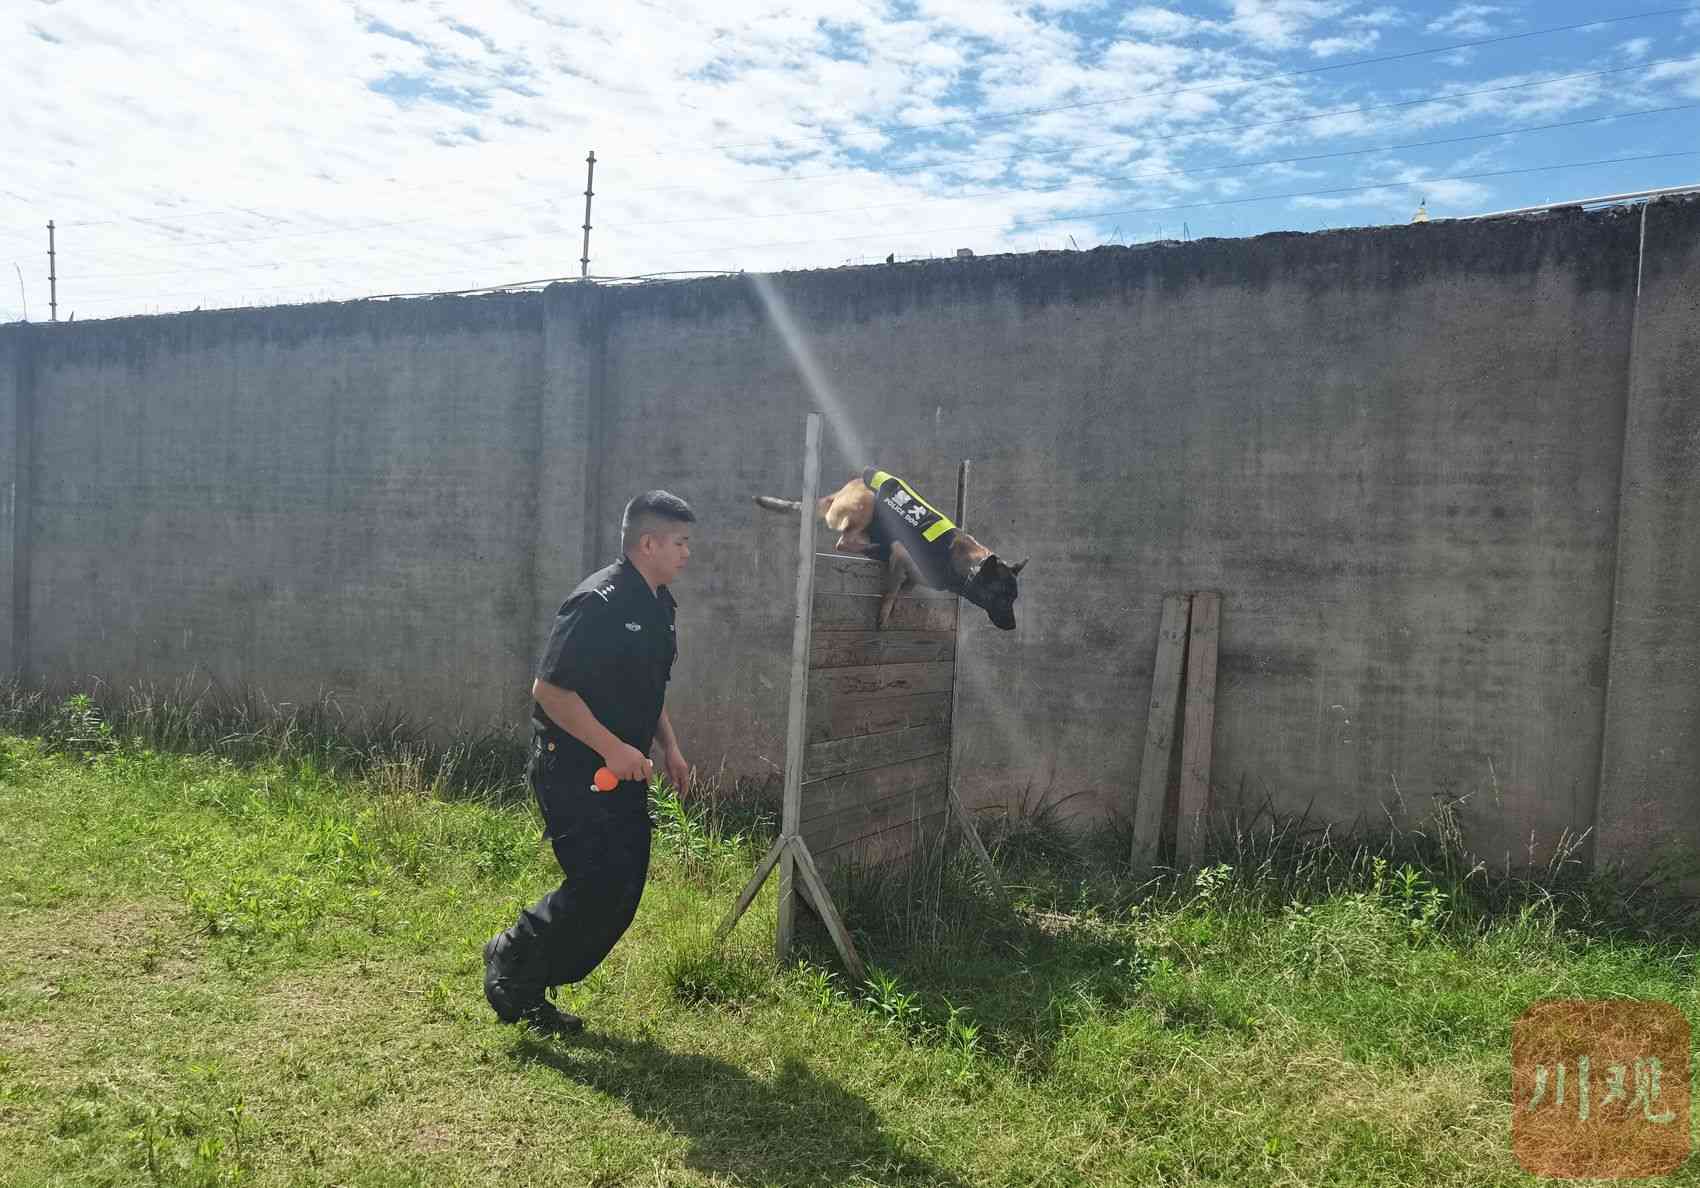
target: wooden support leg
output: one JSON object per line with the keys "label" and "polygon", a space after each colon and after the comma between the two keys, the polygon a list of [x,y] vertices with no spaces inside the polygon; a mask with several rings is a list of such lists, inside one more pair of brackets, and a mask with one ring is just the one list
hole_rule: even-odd
{"label": "wooden support leg", "polygon": [[1161,841],[1169,766],[1175,740],[1175,723],[1192,599],[1190,595],[1181,594],[1165,597],[1156,650],[1142,764],[1133,816],[1132,866],[1137,874],[1147,873],[1155,866]]}
{"label": "wooden support leg", "polygon": [[783,853],[785,846],[785,838],[776,841],[758,865],[732,910],[717,929],[715,939],[717,943],[726,937],[749,907]]}
{"label": "wooden support leg", "polygon": [[1220,594],[1212,592],[1194,594],[1187,668],[1186,710],[1182,756],[1179,816],[1177,823],[1177,866],[1192,866],[1201,854],[1210,807],[1211,768],[1219,625]]}
{"label": "wooden support leg", "polygon": [[860,985],[866,981],[866,971],[834,902],[828,892],[805,842],[799,837],[790,838],[789,850],[794,859],[796,870],[808,888],[811,896],[855,985]]}

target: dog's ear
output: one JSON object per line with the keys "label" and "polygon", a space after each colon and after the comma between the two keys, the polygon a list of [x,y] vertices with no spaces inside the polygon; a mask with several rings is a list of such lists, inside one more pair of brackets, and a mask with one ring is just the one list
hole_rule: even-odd
{"label": "dog's ear", "polygon": [[1010,568],[1011,575],[1019,575],[1031,557],[1024,559]]}

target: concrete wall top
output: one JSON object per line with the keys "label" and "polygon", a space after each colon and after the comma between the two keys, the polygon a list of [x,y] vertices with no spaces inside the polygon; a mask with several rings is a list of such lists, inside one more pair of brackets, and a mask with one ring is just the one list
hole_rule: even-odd
{"label": "concrete wall top", "polygon": [[[1307,233],[1271,233],[1243,239],[1217,239],[930,260],[771,274],[797,313],[824,324],[905,315],[925,305],[982,302],[994,294],[1006,294],[1023,307],[1098,303],[1207,287],[1323,293],[1345,283],[1395,291],[1441,278],[1511,279],[1549,268],[1563,271],[1578,288],[1617,290],[1634,281],[1635,261],[1616,250],[1633,212],[1616,208],[1592,213],[1566,208],[1544,213],[1489,220],[1444,220],[1411,227],[1386,227]],[[762,315],[761,299],[743,276],[661,282],[610,289],[616,316],[684,320]]]}

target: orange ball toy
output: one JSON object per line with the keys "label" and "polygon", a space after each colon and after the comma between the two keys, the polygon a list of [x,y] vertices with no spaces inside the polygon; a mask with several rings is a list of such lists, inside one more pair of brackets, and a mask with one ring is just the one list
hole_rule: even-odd
{"label": "orange ball toy", "polygon": [[597,770],[593,778],[593,788],[598,791],[607,792],[614,790],[618,785],[619,781],[612,771],[605,766]]}

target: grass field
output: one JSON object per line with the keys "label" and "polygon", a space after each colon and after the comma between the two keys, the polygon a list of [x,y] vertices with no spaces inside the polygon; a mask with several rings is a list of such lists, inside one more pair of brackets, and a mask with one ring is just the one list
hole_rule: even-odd
{"label": "grass field", "polygon": [[[480,944],[559,876],[499,745],[433,752],[388,735],[348,743],[302,723],[234,728],[153,705],[107,714],[88,700],[52,704],[11,694],[0,723],[0,1184],[750,1184],[1079,1185],[1208,1183],[1477,1185],[1533,1182],[1510,1156],[1509,1037],[1514,1017],[1542,996],[1626,997],[1670,1002],[1700,1021],[1700,967],[1692,906],[1559,867],[1538,883],[1472,867],[1441,832],[1346,844],[1272,821],[1230,840],[1202,873],[1135,888],[1117,870],[1118,838],[1073,839],[1036,812],[994,832],[1016,903],[1000,905],[948,854],[902,874],[863,871],[844,888],[846,913],[876,971],[868,986],[846,986],[821,933],[795,967],[772,965],[772,887],[721,950],[710,937],[774,830],[749,796],[658,797],[658,853],[639,919],[605,966],[560,1000],[590,1020],[586,1037],[541,1040],[495,1022],[482,999]],[[1693,1160],[1668,1183],[1700,1183]]]}

